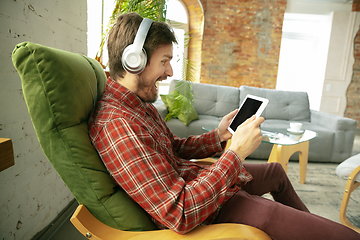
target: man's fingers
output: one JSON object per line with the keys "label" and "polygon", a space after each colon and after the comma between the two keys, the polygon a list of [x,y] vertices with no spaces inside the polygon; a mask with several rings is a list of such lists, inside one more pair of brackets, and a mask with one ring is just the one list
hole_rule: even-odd
{"label": "man's fingers", "polygon": [[237,127],[244,126],[255,120],[256,116],[254,114],[253,116],[247,119],[240,125]]}
{"label": "man's fingers", "polygon": [[235,111],[230,112],[227,116],[228,119],[230,120],[235,116],[238,111],[238,109],[233,110]]}
{"label": "man's fingers", "polygon": [[249,118],[240,125],[239,124],[238,129],[239,127],[243,127],[251,123],[252,124],[253,124],[255,128],[259,127],[264,121],[264,118],[262,117],[255,118],[257,117],[254,115],[253,116]]}
{"label": "man's fingers", "polygon": [[258,119],[257,117],[255,121],[256,123],[255,124],[259,126],[263,123],[265,119],[262,117],[258,117]]}

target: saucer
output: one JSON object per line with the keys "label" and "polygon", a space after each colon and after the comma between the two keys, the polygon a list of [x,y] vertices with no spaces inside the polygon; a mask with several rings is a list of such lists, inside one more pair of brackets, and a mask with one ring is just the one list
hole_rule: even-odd
{"label": "saucer", "polygon": [[302,129],[297,131],[298,130],[293,130],[289,128],[288,127],[287,131],[292,134],[296,134],[296,135],[304,133],[304,129],[303,131]]}

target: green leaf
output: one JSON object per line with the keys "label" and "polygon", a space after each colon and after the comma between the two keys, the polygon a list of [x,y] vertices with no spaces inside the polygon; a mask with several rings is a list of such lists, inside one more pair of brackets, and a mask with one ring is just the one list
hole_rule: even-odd
{"label": "green leaf", "polygon": [[109,23],[107,27],[105,32],[102,30],[101,37],[101,42],[99,47],[99,51],[97,53],[95,58],[101,63],[102,63],[103,48],[105,43],[107,40],[109,31],[116,21],[117,17],[121,14],[128,12],[135,12],[139,13],[142,17],[151,19],[157,21],[165,22],[165,20],[167,9],[166,0],[115,0],[114,3],[115,6],[109,19]]}
{"label": "green leaf", "polygon": [[182,80],[178,82],[175,87],[176,92],[184,97],[185,97],[191,102],[193,102],[193,96],[194,94],[192,90],[192,82],[190,81]]}

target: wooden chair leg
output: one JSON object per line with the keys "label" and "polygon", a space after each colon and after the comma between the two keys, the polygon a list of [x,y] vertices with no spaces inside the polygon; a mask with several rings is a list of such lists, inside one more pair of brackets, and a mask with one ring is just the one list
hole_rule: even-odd
{"label": "wooden chair leg", "polygon": [[360,233],[360,228],[357,227],[352,224],[348,219],[346,215],[347,208],[351,193],[358,187],[360,186],[360,182],[356,182],[355,179],[357,175],[360,171],[360,166],[358,166],[351,174],[348,179],[343,197],[339,215],[341,223],[346,226]]}
{"label": "wooden chair leg", "polygon": [[87,238],[93,240],[136,240],[162,239],[183,240],[207,240],[211,239],[234,240],[271,240],[271,238],[264,232],[256,228],[250,226],[239,224],[217,224],[205,226],[201,226],[184,235],[178,234],[170,230],[160,230],[136,232],[124,231],[112,228],[102,223],[91,214],[84,205],[79,205],[70,220],[75,227]]}

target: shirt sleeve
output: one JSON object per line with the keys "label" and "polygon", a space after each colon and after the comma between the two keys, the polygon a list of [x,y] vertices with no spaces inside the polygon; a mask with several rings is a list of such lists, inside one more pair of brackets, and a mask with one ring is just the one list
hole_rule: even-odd
{"label": "shirt sleeve", "polygon": [[203,171],[194,179],[187,182],[181,177],[172,164],[167,161],[164,155],[156,151],[158,142],[151,137],[148,133],[137,124],[116,118],[101,128],[93,142],[109,172],[115,180],[127,193],[130,197],[140,205],[143,209],[160,223],[178,233],[183,234],[188,232],[200,224],[219,208],[227,197],[229,190],[234,192],[240,189],[237,185],[243,168],[241,161],[237,154],[229,150],[214,164],[209,168]]}
{"label": "shirt sleeve", "polygon": [[216,130],[213,130],[208,133],[205,133],[201,135],[192,135],[186,138],[179,138],[175,136],[173,138],[173,144],[174,151],[178,153],[179,157],[186,159],[198,159],[213,156],[217,153],[223,151],[226,145],[226,142],[221,143],[218,135]]}

